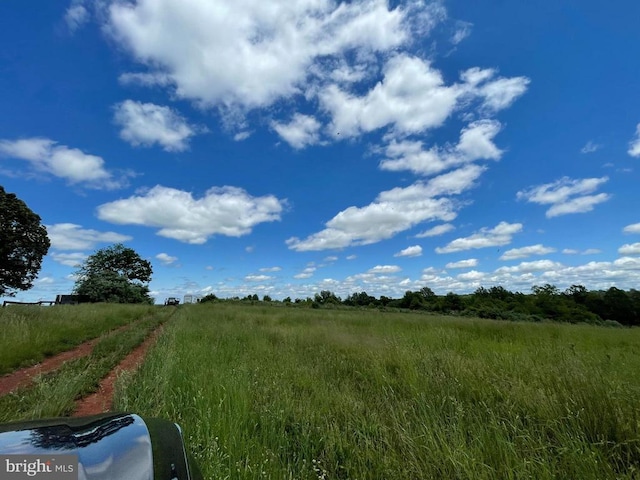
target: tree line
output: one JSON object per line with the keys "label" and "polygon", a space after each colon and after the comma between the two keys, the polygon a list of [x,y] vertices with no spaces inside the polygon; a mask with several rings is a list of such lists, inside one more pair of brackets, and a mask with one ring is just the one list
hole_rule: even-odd
{"label": "tree line", "polygon": [[470,294],[458,294],[450,292],[445,295],[436,295],[430,287],[424,287],[417,291],[406,291],[402,298],[393,298],[385,296],[375,297],[363,291],[350,294],[344,299],[325,289],[306,299],[286,297],[281,301],[274,301],[269,295],[264,295],[261,301],[257,294],[221,299],[214,294],[209,294],[201,299],[201,303],[216,301],[229,301],[249,303],[264,302],[271,302],[315,308],[347,307],[401,309],[493,319],[533,321],[551,320],[560,322],[602,324],[607,323],[614,325],[636,326],[640,325],[640,291],[633,289],[626,291],[613,287],[606,290],[588,290],[584,285],[573,285],[563,291],[551,284],[534,286],[529,294],[510,291],[502,286],[480,287]]}

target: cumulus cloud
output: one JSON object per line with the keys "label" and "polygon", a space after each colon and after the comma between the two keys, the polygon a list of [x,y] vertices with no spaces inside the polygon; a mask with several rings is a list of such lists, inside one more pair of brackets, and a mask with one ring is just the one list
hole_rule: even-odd
{"label": "cumulus cloud", "polygon": [[245,108],[268,106],[278,99],[301,91],[305,82],[309,80],[314,67],[329,58],[343,58],[346,51],[386,52],[410,41],[415,28],[426,25],[424,17],[434,17],[423,2],[414,2],[409,6],[390,9],[386,0],[368,0],[340,3],[311,0],[284,2],[276,0],[252,0],[219,4],[194,0],[161,0],[141,0],[136,3],[114,2],[109,7],[108,31],[138,62],[151,70],[145,74],[169,81],[178,96],[209,106],[224,105],[239,105]]}
{"label": "cumulus cloud", "polygon": [[159,260],[163,265],[167,266],[172,264],[176,262],[178,259],[177,257],[171,256],[163,252],[164,253],[157,254],[155,258]]}
{"label": "cumulus cloud", "polygon": [[327,222],[325,229],[302,240],[296,237],[289,238],[286,242],[290,249],[298,251],[306,251],[343,248],[352,245],[372,244],[391,237],[398,233],[424,221],[452,221],[456,216],[457,205],[449,198],[443,197],[459,194],[472,186],[485,169],[475,165],[470,165],[433,178],[427,182],[418,182],[403,188],[399,187],[380,193],[374,202],[364,207],[350,207],[342,211]]}
{"label": "cumulus cloud", "polygon": [[73,267],[78,267],[87,259],[87,255],[81,252],[65,253],[54,252],[50,254],[52,259],[56,262],[66,266]]}
{"label": "cumulus cloud", "polygon": [[268,267],[260,268],[259,271],[262,272],[268,272],[273,273],[281,271],[281,267],[276,266],[274,267]]}
{"label": "cumulus cloud", "polygon": [[121,243],[132,240],[132,237],[109,231],[103,232],[91,229],[83,229],[80,225],[69,223],[59,223],[61,224],[46,225],[47,233],[50,240],[52,249],[61,250],[87,250],[95,248],[99,243]]}
{"label": "cumulus cloud", "polygon": [[458,108],[474,99],[481,99],[481,109],[494,112],[510,106],[513,101],[525,92],[529,82],[526,77],[494,78],[495,70],[470,69],[462,74],[462,83],[446,85],[440,71],[432,67],[431,62],[402,53],[389,58],[383,69],[383,79],[362,97],[354,95],[336,85],[330,85],[322,89],[318,95],[321,105],[332,117],[331,129],[342,137],[354,136],[389,126],[395,133],[410,134],[420,133],[439,126]]}
{"label": "cumulus cloud", "polygon": [[457,278],[464,281],[471,282],[476,282],[481,280],[485,278],[487,274],[475,270],[471,270],[471,271],[457,275],[456,279]]}
{"label": "cumulus cloud", "polygon": [[158,143],[165,151],[185,151],[188,147],[189,139],[203,129],[189,124],[184,118],[171,108],[150,103],[143,103],[129,100],[114,105],[114,122],[121,127],[120,137],[134,146],[143,146],[148,147]]}
{"label": "cumulus cloud", "polygon": [[8,157],[27,161],[36,172],[46,173],[65,180],[70,184],[74,185],[81,184],[85,187],[99,189],[115,189],[126,185],[126,174],[118,178],[104,168],[104,161],[101,157],[84,153],[80,150],[57,144],[55,141],[45,138],[34,137],[26,139],[14,140],[0,140],[0,155]]}
{"label": "cumulus cloud", "polygon": [[625,244],[618,249],[618,252],[622,255],[640,255],[640,243],[634,243],[632,244]]}
{"label": "cumulus cloud", "polygon": [[142,225],[159,228],[158,235],[192,244],[204,244],[212,235],[222,235],[236,237],[249,234],[253,227],[261,223],[279,220],[286,201],[279,199],[272,195],[253,197],[241,188],[227,186],[223,187],[214,187],[208,190],[202,198],[194,198],[191,193],[158,185],[142,194],[100,205],[97,210],[98,217],[103,220],[118,224]]}
{"label": "cumulus cloud", "polygon": [[399,266],[391,265],[378,265],[374,267],[370,269],[369,269],[367,273],[372,274],[385,274],[396,273],[402,270]]}
{"label": "cumulus cloud", "polygon": [[437,236],[444,234],[451,231],[456,227],[451,224],[443,224],[431,228],[420,233],[416,235],[416,238],[425,238]]}
{"label": "cumulus cloud", "polygon": [[638,124],[636,128],[636,134],[635,136],[630,143],[629,146],[628,154],[633,157],[640,157],[640,124]]}
{"label": "cumulus cloud", "polygon": [[284,124],[274,121],[271,125],[273,129],[277,132],[279,136],[295,149],[300,149],[310,145],[319,143],[319,132],[321,125],[314,117],[297,113],[293,117],[290,123]]}
{"label": "cumulus cloud", "polygon": [[551,206],[546,213],[546,217],[550,218],[562,215],[574,213],[584,213],[593,210],[594,206],[610,199],[611,195],[604,193],[593,195],[589,195],[597,190],[600,186],[608,181],[608,177],[579,179],[572,179],[564,177],[554,182],[537,186],[521,191],[517,193],[517,198],[528,202]]}
{"label": "cumulus cloud", "polygon": [[640,233],[640,223],[635,223],[637,224],[631,224],[624,227],[623,232],[626,233],[634,234],[636,233]]}
{"label": "cumulus cloud", "polygon": [[446,264],[446,268],[453,269],[469,268],[476,267],[478,264],[478,260],[473,258],[472,259],[460,260],[462,261],[455,262],[451,262]]}
{"label": "cumulus cloud", "polygon": [[500,258],[500,260],[511,260],[523,258],[526,258],[533,255],[544,255],[555,252],[557,249],[550,247],[546,247],[541,244],[534,245],[518,248],[507,250]]}
{"label": "cumulus cloud", "polygon": [[519,265],[507,267],[501,267],[496,270],[496,273],[523,273],[550,270],[556,269],[562,266],[559,262],[555,262],[550,260],[536,260],[538,261],[524,262],[520,263]]}
{"label": "cumulus cloud", "polygon": [[260,282],[264,281],[271,280],[273,277],[266,275],[248,275],[243,278],[247,281],[254,282]]}
{"label": "cumulus cloud", "polygon": [[457,145],[442,148],[435,146],[427,150],[423,149],[423,142],[405,140],[398,142],[394,140],[386,147],[386,158],[380,162],[380,169],[394,171],[408,170],[420,175],[431,175],[465,163],[481,159],[499,160],[503,152],[493,144],[493,139],[500,130],[501,126],[499,122],[491,120],[481,120],[472,123],[461,131],[460,139]]}
{"label": "cumulus cloud", "polygon": [[299,279],[304,279],[312,277],[314,272],[316,271],[316,267],[306,267],[301,273],[294,275],[294,278]]}
{"label": "cumulus cloud", "polygon": [[518,223],[512,224],[505,222],[500,222],[497,226],[491,229],[484,227],[479,232],[467,237],[455,239],[444,247],[439,247],[435,249],[438,254],[449,253],[474,249],[505,245],[510,243],[513,235],[522,231],[522,224]]}
{"label": "cumulus cloud", "polygon": [[421,256],[422,254],[422,247],[418,245],[414,245],[406,248],[395,254],[394,253],[394,257],[414,257]]}

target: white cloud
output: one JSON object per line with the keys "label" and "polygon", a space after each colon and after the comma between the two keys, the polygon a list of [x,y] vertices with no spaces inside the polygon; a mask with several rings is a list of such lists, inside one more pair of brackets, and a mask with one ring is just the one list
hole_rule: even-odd
{"label": "white cloud", "polygon": [[478,260],[473,258],[471,259],[463,260],[456,262],[451,262],[446,264],[446,268],[452,269],[467,268],[476,267],[478,264]]}
{"label": "white cloud", "polygon": [[64,15],[64,19],[70,32],[73,33],[81,27],[88,22],[90,16],[88,11],[84,4],[84,0],[72,0]]}
{"label": "white cloud", "polygon": [[394,253],[394,257],[414,257],[421,256],[422,254],[422,247],[418,245],[414,245],[406,248],[395,254]]}
{"label": "white cloud", "polygon": [[284,124],[277,122],[272,122],[271,126],[278,134],[282,138],[294,148],[298,150],[307,146],[319,143],[319,132],[321,125],[314,117],[297,113],[293,117],[290,123]]}
{"label": "white cloud", "polygon": [[276,266],[274,267],[268,267],[260,268],[259,271],[262,272],[273,273],[281,271],[281,267]]}
{"label": "white cloud", "polygon": [[523,199],[529,202],[545,205],[551,205],[546,214],[547,218],[574,213],[583,213],[593,210],[594,206],[608,200],[612,197],[606,193],[602,193],[595,195],[588,195],[598,189],[600,186],[608,181],[608,177],[579,179],[574,180],[567,177],[561,179],[551,183],[537,186],[518,192],[516,197],[520,200]]}
{"label": "white cloud", "polygon": [[399,266],[391,265],[378,265],[374,267],[370,269],[369,269],[367,273],[372,274],[385,274],[396,273],[402,270]]}
{"label": "white cloud", "polygon": [[507,108],[519,97],[524,94],[531,80],[524,77],[514,77],[512,78],[498,78],[479,87],[478,94],[484,97],[483,107],[493,111],[497,111]]}
{"label": "white cloud", "polygon": [[480,159],[488,159],[497,160],[502,156],[502,151],[498,149],[492,141],[500,130],[501,126],[499,122],[491,120],[482,120],[471,123],[461,131],[460,139],[457,145],[440,148],[436,146],[428,150],[423,150],[423,142],[405,140],[400,142],[392,141],[386,149],[386,158],[380,162],[380,169],[394,171],[409,170],[416,174],[423,175],[431,175],[462,164]]}
{"label": "white cloud", "polygon": [[500,260],[512,260],[516,259],[525,258],[534,255],[544,255],[555,252],[557,249],[550,247],[546,247],[541,244],[534,245],[518,248],[507,250],[500,258]]}
{"label": "white cloud", "polygon": [[637,224],[631,224],[624,227],[623,232],[626,233],[630,233],[634,234],[636,233],[640,233],[640,223],[635,223]]}
{"label": "white cloud", "polygon": [[264,281],[271,280],[273,277],[266,275],[248,275],[243,278],[247,281],[254,282],[260,282]]}
{"label": "white cloud", "polygon": [[601,145],[597,144],[593,141],[589,140],[581,150],[581,153],[585,154],[592,153],[596,151],[601,148]]}
{"label": "white cloud", "polygon": [[304,279],[312,277],[314,272],[316,271],[316,267],[306,267],[301,273],[294,275],[294,278],[299,279]]}
{"label": "white cloud", "polygon": [[343,3],[312,0],[285,2],[274,0],[255,0],[221,3],[192,0],[141,0],[136,3],[114,2],[110,5],[108,32],[138,61],[150,69],[149,75],[168,79],[179,97],[191,99],[208,106],[241,106],[245,108],[268,106],[278,99],[299,92],[311,78],[310,72],[328,58],[342,58],[347,51],[366,52],[384,52],[394,49],[411,40],[414,28],[427,22],[417,20],[431,15],[430,9],[421,2],[414,2],[408,7],[389,8],[385,0],[365,0]]}
{"label": "white cloud", "polygon": [[384,79],[363,97],[356,97],[334,85],[329,86],[322,91],[319,96],[323,108],[331,113],[332,119],[331,130],[343,137],[354,136],[390,125],[394,126],[397,131],[408,133],[417,133],[442,125],[456,107],[457,100],[461,93],[457,87],[445,85],[441,73],[424,60],[401,54],[390,59],[384,67]]}
{"label": "white cloud", "polygon": [[73,149],[46,138],[35,137],[26,139],[14,140],[0,140],[0,155],[27,161],[35,171],[46,173],[67,180],[71,185],[82,184],[88,188],[105,189],[120,188],[126,184],[125,178],[117,179],[104,168],[104,160],[98,156],[87,154],[78,149]]}
{"label": "white cloud", "polygon": [[238,132],[238,133],[233,136],[235,137],[233,137],[235,141],[242,141],[250,137],[251,136],[251,132],[245,131],[241,131],[243,132]]}
{"label": "white cloud", "polygon": [[618,252],[622,255],[640,255],[640,243],[634,243],[632,244],[625,244],[618,249]]}
{"label": "white cloud", "polygon": [[631,156],[636,157],[640,157],[640,124],[638,124],[636,128],[636,134],[635,136],[630,143],[629,146],[628,154]]}
{"label": "white cloud", "polygon": [[486,273],[477,271],[476,270],[472,270],[468,272],[467,272],[457,275],[456,279],[457,278],[464,281],[475,282],[479,281],[485,278],[486,277]]}
{"label": "white cloud", "polygon": [[187,150],[189,139],[203,129],[188,124],[184,118],[171,108],[150,103],[143,103],[130,100],[126,100],[114,106],[114,122],[121,127],[120,137],[134,146],[144,146],[148,147],[158,143],[164,150],[170,152]]}
{"label": "white cloud", "polygon": [[336,256],[328,256],[323,259],[324,262],[334,262],[338,260],[338,257]]}
{"label": "white cloud", "polygon": [[350,255],[345,258],[348,260],[354,260],[358,257],[355,255]]}
{"label": "white cloud", "polygon": [[102,232],[91,229],[83,229],[80,225],[69,223],[59,223],[61,224],[46,225],[47,233],[50,240],[52,249],[61,250],[86,250],[93,249],[98,243],[120,243],[132,240],[132,237],[114,232]]}
{"label": "white cloud", "polygon": [[574,249],[563,249],[562,252],[563,254],[572,255],[580,254],[583,255],[592,255],[601,253],[603,252],[599,249],[592,248],[581,251]]}
{"label": "white cloud", "polygon": [[155,258],[159,260],[162,264],[167,266],[172,264],[178,260],[178,258],[173,256],[171,256],[163,252],[164,253],[157,254]]}
{"label": "white cloud", "polygon": [[357,135],[390,126],[396,134],[417,134],[439,126],[460,106],[467,105],[474,99],[481,99],[481,109],[491,113],[507,107],[526,91],[529,80],[523,77],[493,79],[495,70],[470,69],[461,75],[463,82],[446,86],[441,71],[433,68],[428,61],[405,54],[397,54],[389,59],[383,69],[383,79],[363,96],[356,96],[341,89],[336,85],[330,85],[322,89],[318,95],[321,106],[332,115],[331,130],[342,138]]}
{"label": "white cloud", "polygon": [[81,252],[69,253],[62,253],[54,252],[50,254],[53,260],[63,265],[73,267],[77,267],[82,264],[87,257],[87,255]]}
{"label": "white cloud", "polygon": [[444,195],[456,195],[471,187],[484,169],[475,165],[469,165],[462,168],[434,178],[427,182],[419,182],[404,188],[399,187],[380,193],[374,202],[364,207],[350,207],[342,211],[326,223],[327,228],[302,240],[295,236],[285,241],[291,250],[305,251],[343,248],[352,245],[360,245],[371,244],[391,237],[398,233],[424,221],[450,221],[455,218],[457,205],[451,199],[440,197]]}
{"label": "white cloud", "polygon": [[454,45],[457,45],[470,35],[473,25],[471,22],[457,21],[455,31],[451,39],[451,43]]}
{"label": "white cloud", "polygon": [[467,237],[455,239],[444,247],[440,247],[436,248],[436,252],[440,254],[445,253],[450,253],[474,249],[505,245],[510,243],[513,235],[522,231],[522,224],[518,223],[512,224],[505,222],[500,222],[494,229],[482,228],[479,232]]}
{"label": "white cloud", "polygon": [[442,224],[422,232],[416,235],[416,238],[424,238],[438,236],[454,230],[456,228],[451,224]]}
{"label": "white cloud", "polygon": [[210,188],[201,199],[194,198],[191,193],[158,185],[143,194],[100,205],[97,210],[99,219],[118,224],[142,225],[152,227],[159,227],[158,235],[193,244],[204,244],[212,235],[221,235],[237,237],[250,233],[253,227],[261,223],[279,220],[286,202],[271,195],[259,197],[252,197],[244,189],[228,186]]}
{"label": "white cloud", "polygon": [[519,265],[507,267],[501,267],[496,270],[496,273],[521,273],[541,271],[559,269],[563,264],[549,260],[536,260],[538,261],[525,262],[521,262]]}

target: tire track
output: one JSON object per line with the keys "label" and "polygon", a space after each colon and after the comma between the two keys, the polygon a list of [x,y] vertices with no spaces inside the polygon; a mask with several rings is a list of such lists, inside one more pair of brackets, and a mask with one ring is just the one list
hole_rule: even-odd
{"label": "tire track", "polygon": [[85,342],[74,348],[50,357],[35,365],[19,369],[0,377],[0,396],[5,395],[19,388],[29,386],[37,376],[43,374],[56,370],[66,362],[90,355],[95,345],[105,336],[125,330],[131,327],[133,324],[124,325],[108,332],[100,336]]}
{"label": "tire track", "polygon": [[143,362],[147,352],[156,342],[163,329],[163,325],[160,325],[150,333],[144,341],[127,355],[101,382],[97,391],[77,401],[75,410],[71,416],[76,417],[98,414],[111,411],[113,404],[113,396],[115,383],[119,375],[126,371],[135,371]]}

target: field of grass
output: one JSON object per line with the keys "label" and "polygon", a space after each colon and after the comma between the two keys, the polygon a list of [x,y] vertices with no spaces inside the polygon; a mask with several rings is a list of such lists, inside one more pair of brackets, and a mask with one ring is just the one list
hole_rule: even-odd
{"label": "field of grass", "polygon": [[138,374],[122,376],[117,387],[116,408],[173,419],[182,425],[188,446],[207,478],[254,479],[521,479],[591,479],[638,478],[640,470],[640,329],[618,329],[579,325],[515,323],[374,311],[318,310],[278,307],[205,304],[180,307]]}
{"label": "field of grass", "polygon": [[0,397],[0,423],[12,421],[71,415],[75,407],[75,401],[95,391],[104,377],[119,364],[122,359],[137,346],[142,343],[149,333],[166,320],[174,309],[156,309],[154,315],[149,315],[124,330],[110,332],[101,337],[88,356],[68,361],[58,370],[38,376],[32,385],[22,388]]}
{"label": "field of grass", "polygon": [[108,331],[129,323],[157,311],[157,307],[145,305],[85,304],[83,305],[58,305],[53,307],[31,306],[10,306],[0,309],[0,375],[5,374],[17,368],[35,364],[47,357],[72,348],[87,340],[95,338]]}

